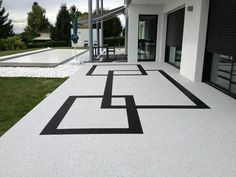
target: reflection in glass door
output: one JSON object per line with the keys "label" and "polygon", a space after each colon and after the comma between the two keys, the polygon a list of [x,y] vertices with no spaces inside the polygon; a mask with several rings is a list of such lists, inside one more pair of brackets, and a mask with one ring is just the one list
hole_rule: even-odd
{"label": "reflection in glass door", "polygon": [[181,60],[182,48],[183,30],[184,26],[184,22],[185,8],[183,8],[168,14],[167,19],[167,29],[166,44],[166,48],[165,61],[173,65],[178,68],[180,68]]}
{"label": "reflection in glass door", "polygon": [[230,94],[235,97],[236,95],[236,57],[225,55],[218,54],[214,53],[206,52],[206,56],[207,62],[205,60],[205,71],[204,76],[205,74],[205,80],[224,91]]}
{"label": "reflection in glass door", "polygon": [[234,58],[231,60],[233,60],[233,64],[231,72],[231,76],[230,87],[230,93],[232,93],[236,98],[236,57],[232,57]]}
{"label": "reflection in glass door", "polygon": [[138,61],[153,61],[155,60],[156,50],[156,42],[157,26],[157,22],[158,16],[156,15],[141,15],[139,16],[138,33]]}

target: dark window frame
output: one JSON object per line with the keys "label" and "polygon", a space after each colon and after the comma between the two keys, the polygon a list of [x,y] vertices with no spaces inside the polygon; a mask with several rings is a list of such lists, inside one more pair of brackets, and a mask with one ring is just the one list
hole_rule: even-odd
{"label": "dark window frame", "polygon": [[[139,14],[138,19],[138,24],[139,22],[140,16],[152,16],[156,18],[156,22],[155,33],[155,46],[154,59],[137,59],[138,62],[144,62],[148,61],[151,62],[156,61],[157,46],[157,37],[158,27],[159,15],[157,14]],[[139,39],[139,30],[140,30],[138,25],[138,41]],[[137,48],[139,47],[138,45]]]}
{"label": "dark window frame", "polygon": [[[167,48],[171,46],[167,46],[168,31],[167,33],[169,25],[168,24],[168,15],[175,12],[179,10],[183,10],[184,8],[184,16],[186,12],[186,7],[184,6],[181,7],[175,10],[168,13],[167,14],[167,18],[166,33],[165,48],[165,52],[164,52],[165,54],[164,59],[165,63],[166,63],[180,70],[181,65],[180,63],[180,66],[178,66],[170,62],[169,63],[169,58],[167,56],[167,51],[169,54],[168,50],[169,52],[169,48]],[[183,23],[183,29],[184,27],[184,21]],[[182,59],[182,53],[181,55],[181,59]],[[183,42],[182,40],[182,44],[183,46]],[[182,52],[182,48],[181,46],[181,50]],[[181,62],[181,60],[179,61]]]}

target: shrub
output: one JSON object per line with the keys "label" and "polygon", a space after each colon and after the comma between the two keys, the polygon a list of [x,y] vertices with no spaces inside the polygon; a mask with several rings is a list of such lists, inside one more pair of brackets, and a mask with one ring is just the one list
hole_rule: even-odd
{"label": "shrub", "polygon": [[67,42],[65,41],[47,41],[49,42],[34,43],[29,43],[27,46],[27,48],[36,48],[51,47],[61,47],[68,46]]}
{"label": "shrub", "polygon": [[43,43],[28,43],[27,46],[27,48],[43,48],[43,46],[44,48]]}
{"label": "shrub", "polygon": [[68,46],[67,41],[51,41],[47,42],[48,47],[63,47]]}
{"label": "shrub", "polygon": [[124,46],[125,44],[125,38],[123,37],[111,37],[107,38],[104,38],[104,44],[111,46]]}
{"label": "shrub", "polygon": [[12,50],[23,49],[27,47],[25,45],[19,37],[15,36],[11,37],[9,37],[5,39],[1,39],[0,42],[0,50]]}
{"label": "shrub", "polygon": [[0,51],[4,51],[7,50],[7,46],[5,40],[4,39],[0,39]]}

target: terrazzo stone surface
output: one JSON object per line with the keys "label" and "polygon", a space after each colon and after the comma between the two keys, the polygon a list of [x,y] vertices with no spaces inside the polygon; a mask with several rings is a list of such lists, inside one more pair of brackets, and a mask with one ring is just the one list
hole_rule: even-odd
{"label": "terrazzo stone surface", "polygon": [[[142,63],[142,66],[148,75],[141,75],[139,71],[134,75],[126,75],[134,72],[129,70],[137,70],[137,65],[107,65],[97,66],[93,73],[87,74],[93,64],[83,64],[77,72],[73,75],[0,138],[0,177],[63,177],[67,176],[74,177],[168,177],[235,177],[236,173],[236,100],[203,83],[194,83],[179,75],[178,70],[166,64],[154,63]],[[133,97],[136,106],[141,105],[181,105],[186,106],[195,104],[187,96],[156,71],[146,71],[148,70],[162,70],[211,108],[209,109],[137,109],[143,133],[133,134],[67,134],[39,135],[56,113],[70,96],[102,96],[97,98],[77,98],[68,111],[59,125],[59,129],[116,128],[128,128],[126,107],[128,102],[123,97]],[[102,99],[109,89],[108,82],[112,84],[112,95],[123,95],[119,97],[112,97],[111,105],[123,108],[101,108]],[[107,76],[110,70],[120,70],[114,73],[112,82]],[[126,74],[121,76],[119,72]]]}

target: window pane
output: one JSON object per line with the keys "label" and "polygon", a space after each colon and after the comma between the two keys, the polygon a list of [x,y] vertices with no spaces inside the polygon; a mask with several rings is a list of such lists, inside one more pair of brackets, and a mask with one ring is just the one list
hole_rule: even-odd
{"label": "window pane", "polygon": [[181,59],[182,49],[182,44],[183,32],[184,22],[185,8],[183,8],[181,9],[176,11],[169,14],[168,13],[167,22],[167,29],[166,50],[165,61],[179,68],[180,68]]}
{"label": "window pane", "polygon": [[231,61],[229,56],[221,55],[217,54],[213,54],[212,60],[211,75],[210,81],[219,86],[225,89],[229,89],[230,80],[231,76],[231,73],[232,61]]}
{"label": "window pane", "polygon": [[157,16],[155,15],[141,15],[139,16],[138,33],[138,60],[155,60],[156,48],[156,41],[157,23]]}
{"label": "window pane", "polygon": [[230,89],[231,93],[234,93],[232,94],[236,95],[236,58],[234,57],[233,59],[234,63],[233,61],[232,75],[231,84],[230,88],[231,90]]}

